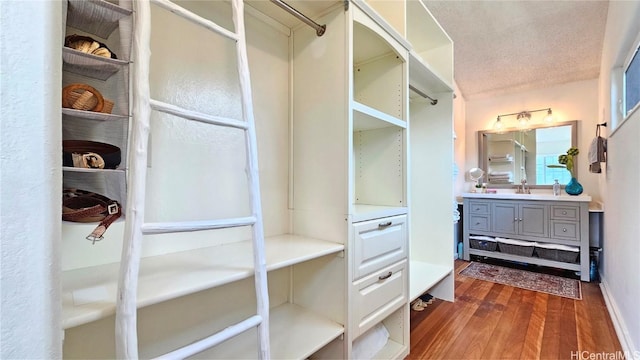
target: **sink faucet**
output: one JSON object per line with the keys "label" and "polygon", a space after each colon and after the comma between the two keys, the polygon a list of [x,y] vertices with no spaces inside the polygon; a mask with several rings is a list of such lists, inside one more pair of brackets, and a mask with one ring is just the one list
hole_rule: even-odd
{"label": "sink faucet", "polygon": [[519,186],[517,187],[516,192],[516,193],[521,194],[530,194],[530,187],[529,189],[526,185],[527,183],[526,179],[522,179],[521,182],[521,187]]}

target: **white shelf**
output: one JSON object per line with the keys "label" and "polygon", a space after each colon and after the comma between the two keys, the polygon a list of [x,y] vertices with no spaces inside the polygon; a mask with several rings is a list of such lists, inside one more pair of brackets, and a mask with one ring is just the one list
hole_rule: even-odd
{"label": "white shelf", "polygon": [[354,114],[353,119],[353,131],[377,129],[394,126],[405,128],[407,126],[406,122],[402,120],[358,102],[354,100],[353,105]]}
{"label": "white shelf", "polygon": [[88,120],[105,121],[109,121],[128,120],[128,116],[97,112],[79,110],[68,108],[62,108],[62,115],[64,116]]}
{"label": "white shelf", "polygon": [[[286,303],[270,310],[270,335],[271,359],[305,359],[339,336],[344,333],[344,327],[341,325],[307,310],[295,304]],[[249,331],[198,355],[197,358],[208,359],[251,359],[256,358],[257,354],[255,346],[250,346],[246,344],[255,344],[255,331]]]}
{"label": "white shelf", "polygon": [[131,15],[132,11],[121,7],[115,4],[102,0],[68,0],[68,6],[67,25],[75,28],[98,36],[105,39],[119,26],[119,20]]}
{"label": "white shelf", "polygon": [[580,271],[581,267],[580,263],[572,263],[549,260],[537,257],[532,257],[515,255],[496,251],[486,251],[475,249],[469,248],[469,255],[474,255],[483,256],[505,260],[520,262],[537,265],[544,266],[559,268],[576,271]]}
{"label": "white shelf", "polygon": [[100,80],[106,80],[119,71],[127,67],[129,62],[122,60],[108,58],[85,53],[80,51],[66,47],[63,47],[62,56],[63,54],[63,71],[67,71]]}
{"label": "white shelf", "polygon": [[383,349],[382,349],[375,355],[374,359],[396,359],[403,358],[406,351],[407,347],[390,339],[388,340]]}
{"label": "white shelf", "polygon": [[409,52],[409,74],[410,76],[409,81],[411,85],[424,92],[429,93],[453,92],[453,86],[444,79],[440,77],[430,65],[424,62],[422,58],[413,50]]}
{"label": "white shelf", "polygon": [[400,215],[406,215],[408,211],[407,207],[378,206],[376,205],[354,204],[354,211],[352,217],[352,222],[357,222],[386,217]]}
{"label": "white shelf", "polygon": [[115,169],[104,169],[84,168],[80,168],[65,166],[62,167],[63,172],[68,172],[89,173],[120,173],[124,175],[125,173],[125,169],[120,167],[119,167]]}
{"label": "white shelf", "polygon": [[410,301],[414,300],[427,291],[447,276],[452,273],[453,268],[448,266],[436,265],[424,262],[412,260],[409,265],[410,269]]}
{"label": "white shelf", "polygon": [[[138,295],[138,307],[144,307],[253,276],[253,253],[251,241],[240,242],[145,258],[141,259]],[[104,265],[67,271],[62,273],[63,293],[63,328],[68,328],[92,322],[115,313],[117,281],[120,263]],[[280,235],[265,239],[266,258],[268,271],[274,270],[344,250],[344,245],[295,235]]]}

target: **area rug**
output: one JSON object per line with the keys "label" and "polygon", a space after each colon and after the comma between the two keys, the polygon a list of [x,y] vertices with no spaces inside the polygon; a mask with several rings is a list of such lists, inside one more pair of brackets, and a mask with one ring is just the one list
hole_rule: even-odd
{"label": "area rug", "polygon": [[580,280],[571,279],[557,276],[510,268],[489,264],[475,262],[471,262],[471,264],[461,271],[459,274],[468,277],[502,284],[520,288],[559,296],[578,300],[582,300],[581,285]]}

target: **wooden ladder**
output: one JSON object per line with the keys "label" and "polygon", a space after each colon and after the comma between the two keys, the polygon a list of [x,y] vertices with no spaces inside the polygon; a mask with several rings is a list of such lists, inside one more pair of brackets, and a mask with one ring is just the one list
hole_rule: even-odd
{"label": "wooden ladder", "polygon": [[[207,230],[246,226],[252,227],[255,286],[257,302],[257,314],[252,316],[210,336],[161,356],[168,359],[183,359],[215,346],[254,327],[258,328],[258,359],[270,359],[269,336],[269,309],[263,227],[258,171],[256,137],[245,35],[243,0],[231,0],[235,27],[234,33],[167,0],[151,0],[155,4],[208,30],[232,40],[236,42],[239,82],[242,95],[242,120],[223,118],[185,109],[150,98],[149,81],[150,48],[150,0],[136,0],[134,4],[135,24],[133,47],[133,112],[134,124],[132,132],[132,159],[124,240],[118,287],[116,314],[116,356],[120,359],[138,359],[137,320],[137,291],[143,235]],[[145,190],[150,118],[151,110],[163,112],[189,120],[219,126],[230,127],[244,130],[245,145],[247,157],[247,171],[252,215],[247,217],[184,222],[144,223]]]}

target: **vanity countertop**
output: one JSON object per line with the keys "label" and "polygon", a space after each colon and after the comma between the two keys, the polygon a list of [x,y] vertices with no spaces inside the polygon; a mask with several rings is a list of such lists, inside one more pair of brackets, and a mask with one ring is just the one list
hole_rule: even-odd
{"label": "vanity countertop", "polygon": [[541,192],[540,193],[522,194],[511,192],[483,193],[463,193],[462,198],[474,198],[497,199],[508,199],[531,200],[560,201],[587,202],[591,202],[592,199],[590,195],[582,194],[577,196],[573,196],[565,194],[556,196],[551,193]]}

